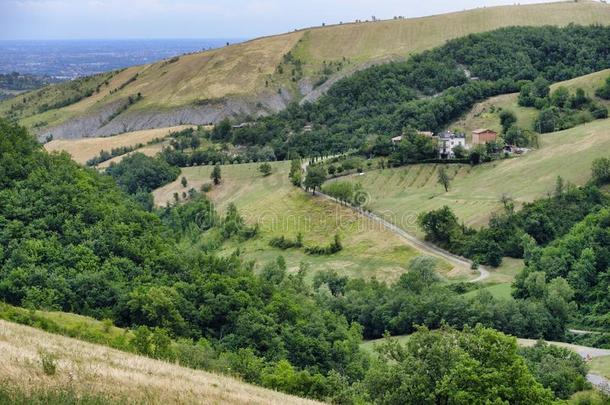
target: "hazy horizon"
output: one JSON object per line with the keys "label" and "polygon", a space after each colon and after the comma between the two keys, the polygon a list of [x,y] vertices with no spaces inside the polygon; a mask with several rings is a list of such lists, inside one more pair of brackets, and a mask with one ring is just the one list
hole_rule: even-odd
{"label": "hazy horizon", "polygon": [[[125,7],[125,2],[117,0],[5,0],[0,3],[0,40],[22,41],[93,40],[195,39],[252,38],[286,32],[319,25],[370,19],[374,16],[379,19],[390,19],[397,15],[412,18],[476,8],[515,4],[505,0],[457,0],[449,4],[445,1],[431,1],[423,4],[418,1],[376,0],[312,0],[308,2],[291,2],[280,0],[231,0],[220,3],[207,0],[133,0]],[[518,4],[551,2],[547,0],[525,0]]]}

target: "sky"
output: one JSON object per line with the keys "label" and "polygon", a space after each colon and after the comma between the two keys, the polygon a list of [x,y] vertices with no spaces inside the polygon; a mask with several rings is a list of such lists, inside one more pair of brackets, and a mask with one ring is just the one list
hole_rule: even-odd
{"label": "sky", "polygon": [[[504,0],[312,0],[305,1],[289,0],[0,0],[0,40],[17,39],[47,39],[196,38],[251,38],[290,31],[299,28],[350,21],[357,19],[366,20],[373,16],[384,19],[399,15],[407,17],[416,17],[488,6],[515,3]],[[521,0],[520,4],[541,2],[545,0]]]}

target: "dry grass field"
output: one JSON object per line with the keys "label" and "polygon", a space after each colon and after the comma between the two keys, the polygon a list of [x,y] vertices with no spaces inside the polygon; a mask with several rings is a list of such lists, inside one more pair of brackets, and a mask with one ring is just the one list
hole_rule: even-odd
{"label": "dry grass field", "polygon": [[[190,369],[175,365],[48,333],[26,326],[0,321],[0,382],[22,392],[39,392],[43,390],[67,390],[78,394],[100,396],[109,402],[159,404],[313,404],[318,402],[303,399],[250,385],[228,377]],[[42,370],[42,352],[55,359],[56,372],[50,375]]]}
{"label": "dry grass field", "polygon": [[[114,136],[76,139],[68,139],[54,140],[44,145],[45,149],[50,152],[57,151],[65,151],[69,153],[76,162],[83,164],[93,157],[98,156],[102,150],[109,152],[113,148],[134,146],[140,144],[144,144],[157,138],[164,138],[173,132],[177,132],[192,127],[189,125],[171,127],[129,132]],[[159,145],[148,145],[138,151],[152,156],[160,150]],[[114,159],[114,161],[120,160],[120,156]],[[110,162],[107,163],[101,167],[107,166]]]}
{"label": "dry grass field", "polygon": [[[278,73],[277,68],[285,54],[291,51],[303,61],[305,76],[313,77],[322,68],[323,62],[347,60],[352,67],[365,62],[406,58],[409,54],[442,45],[445,41],[472,33],[487,31],[506,26],[519,25],[527,26],[581,24],[609,24],[610,20],[610,6],[597,2],[588,1],[490,7],[428,17],[330,25],[305,29],[281,35],[266,37],[213,50],[181,56],[176,62],[164,61],[126,69],[111,77],[98,80],[102,85],[99,92],[72,105],[38,114],[36,109],[44,103],[51,104],[62,97],[62,83],[41,97],[36,97],[41,91],[25,94],[0,104],[0,114],[6,113],[14,103],[21,103],[27,96],[29,108],[20,119],[28,127],[36,126],[50,127],[77,116],[92,112],[127,96],[141,93],[144,98],[129,110],[160,110],[192,104],[199,100],[216,101],[235,96],[248,98],[263,94],[274,95],[280,86],[294,88],[290,75]],[[107,78],[109,85],[103,84]]]}
{"label": "dry grass field", "polygon": [[[291,185],[288,179],[290,162],[274,162],[272,175],[264,177],[260,174],[257,163],[221,166],[222,183],[207,194],[216,204],[221,213],[229,203],[234,203],[249,224],[260,224],[260,235],[250,241],[225,243],[225,252],[231,252],[239,247],[242,258],[256,260],[258,267],[282,255],[286,260],[289,271],[297,271],[301,262],[309,266],[309,277],[318,271],[334,271],[351,277],[376,278],[380,280],[395,281],[406,271],[410,260],[421,253],[398,236],[372,221],[357,214],[350,209],[303,191]],[[198,189],[205,183],[210,183],[211,166],[183,168],[178,180],[154,191],[155,203],[161,206],[174,200],[174,193],[181,195],[191,187]],[[283,235],[293,240],[300,231],[303,236],[305,245],[328,245],[336,233],[340,234],[344,250],[329,256],[306,255],[302,249],[279,250],[268,245],[270,238]],[[465,268],[452,268],[447,262],[439,261],[438,271],[443,277],[453,280],[462,280],[475,277],[477,273]],[[184,187],[179,183],[183,175],[189,183]]]}

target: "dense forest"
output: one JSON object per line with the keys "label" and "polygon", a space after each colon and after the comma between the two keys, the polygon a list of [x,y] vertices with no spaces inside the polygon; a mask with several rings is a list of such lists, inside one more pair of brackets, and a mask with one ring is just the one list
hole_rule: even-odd
{"label": "dense forest", "polygon": [[[422,256],[411,262],[410,269],[394,286],[374,281],[349,280],[332,273],[315,274],[313,283],[306,282],[307,267],[289,275],[283,257],[266,264],[255,274],[252,264],[241,261],[238,251],[231,255],[217,255],[218,240],[256,238],[256,228],[246,226],[236,207],[231,206],[224,217],[217,214],[211,202],[199,195],[186,203],[149,212],[129,194],[132,181],[138,182],[138,170],[131,175],[117,171],[114,178],[77,165],[65,154],[49,154],[23,129],[0,120],[0,299],[14,305],[72,312],[109,320],[117,325],[136,329],[137,351],[157,357],[183,361],[187,365],[230,372],[254,383],[304,396],[348,404],[365,402],[386,403],[420,403],[421,387],[431,387],[424,401],[436,402],[455,397],[498,399],[528,403],[544,403],[566,395],[551,384],[549,374],[536,375],[536,359],[530,367],[516,350],[515,340],[484,326],[524,337],[562,338],[574,306],[571,287],[561,278],[536,283],[537,294],[514,300],[501,300],[484,293],[468,298],[436,278],[436,261]],[[360,349],[362,338],[382,337],[386,330],[395,335],[416,332],[413,343],[385,354],[395,356],[387,362]],[[471,385],[469,376],[449,386],[442,382],[460,373],[468,363],[476,374],[494,372],[499,378]],[[402,372],[416,361],[423,367],[439,367],[439,374],[424,381],[414,380]],[[502,347],[494,344],[489,353],[505,356],[505,361],[497,362],[471,347],[494,339],[504,342]],[[454,354],[440,362],[422,354],[418,344],[425,344],[431,350],[448,350]],[[565,364],[571,371],[570,393],[582,386],[581,364]],[[181,341],[180,352],[161,350],[168,338]],[[143,159],[136,156],[125,163],[125,168]],[[416,325],[441,331],[428,331]]]}
{"label": "dense forest", "polygon": [[[324,96],[314,103],[294,104],[278,114],[261,118],[251,125],[234,128],[227,122],[221,124],[212,134],[213,140],[243,145],[271,146],[277,159],[284,159],[297,153],[302,156],[323,155],[360,147],[370,134],[380,134],[388,137],[396,135],[409,126],[420,130],[440,131],[480,100],[495,95],[518,91],[536,81],[558,82],[604,69],[610,67],[610,28],[599,26],[584,27],[572,25],[564,28],[548,27],[511,27],[451,40],[444,46],[412,56],[406,61],[380,65],[363,70],[334,84]],[[312,131],[303,133],[304,125],[312,125]]]}
{"label": "dense forest", "polygon": [[579,322],[585,326],[608,329],[608,314],[610,310],[609,290],[610,286],[610,211],[608,207],[587,216],[562,237],[545,247],[541,247],[534,244],[529,245],[525,253],[526,261],[526,269],[517,277],[515,297],[534,297],[539,291],[532,285],[537,285],[543,280],[553,281],[560,278],[567,280],[575,295],[578,305]]}

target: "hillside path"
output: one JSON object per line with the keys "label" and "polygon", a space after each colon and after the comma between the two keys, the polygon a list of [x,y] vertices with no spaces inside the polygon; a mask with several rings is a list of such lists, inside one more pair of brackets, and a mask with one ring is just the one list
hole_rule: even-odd
{"label": "hillside path", "polygon": [[[465,267],[470,269],[472,265],[472,261],[468,259],[451,253],[437,246],[422,240],[386,220],[373,212],[364,211],[362,208],[353,206],[349,204],[344,204],[335,198],[320,191],[315,191],[314,194],[334,202],[348,207],[359,214],[381,225],[401,238],[409,245],[429,254],[439,257],[458,267]],[[478,270],[480,275],[468,282],[480,282],[488,278],[490,275],[489,271],[483,266],[479,265]],[[310,160],[306,159],[302,165],[302,169],[305,173]]]}

